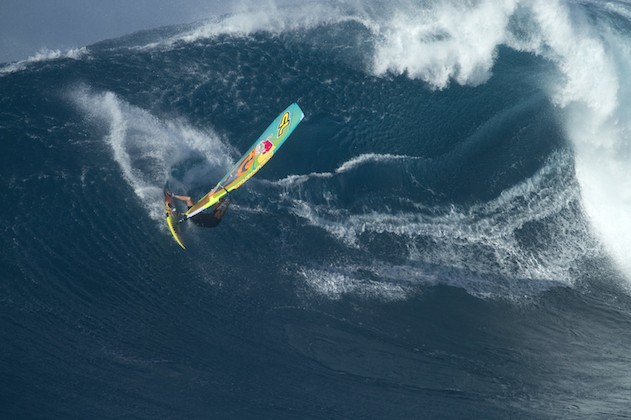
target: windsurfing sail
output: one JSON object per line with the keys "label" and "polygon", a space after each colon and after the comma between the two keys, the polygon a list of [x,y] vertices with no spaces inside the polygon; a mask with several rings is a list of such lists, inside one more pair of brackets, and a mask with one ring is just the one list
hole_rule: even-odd
{"label": "windsurfing sail", "polygon": [[262,168],[279,149],[303,118],[304,114],[297,103],[293,103],[278,116],[234,166],[217,184],[213,189],[204,196],[185,213],[185,218],[189,218],[210,207],[217,203],[225,194],[238,188]]}

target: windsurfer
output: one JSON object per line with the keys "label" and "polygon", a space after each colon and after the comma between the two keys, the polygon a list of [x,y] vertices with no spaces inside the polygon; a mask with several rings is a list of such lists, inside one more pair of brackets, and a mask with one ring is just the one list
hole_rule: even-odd
{"label": "windsurfer", "polygon": [[[210,213],[201,212],[190,218],[193,223],[201,227],[214,228],[219,224],[226,212],[231,201],[229,193],[221,198]],[[183,201],[187,206],[189,210],[194,204],[190,196],[178,195],[171,193],[173,198]]]}

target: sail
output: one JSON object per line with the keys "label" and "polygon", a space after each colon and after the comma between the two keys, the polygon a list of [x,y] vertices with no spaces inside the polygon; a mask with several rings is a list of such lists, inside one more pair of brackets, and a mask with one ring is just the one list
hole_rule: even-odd
{"label": "sail", "polygon": [[213,189],[204,196],[192,207],[185,213],[187,219],[214,205],[227,193],[238,188],[263,167],[278,150],[304,117],[302,110],[297,103],[293,103],[278,116],[234,166],[218,183]]}

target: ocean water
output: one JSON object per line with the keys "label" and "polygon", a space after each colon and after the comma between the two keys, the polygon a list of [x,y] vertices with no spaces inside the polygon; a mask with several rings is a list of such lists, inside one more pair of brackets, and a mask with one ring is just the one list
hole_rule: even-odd
{"label": "ocean water", "polygon": [[[454,1],[333,1],[302,5],[253,4],[241,12],[180,26],[159,28],[69,51],[44,51],[24,61],[0,65],[1,190],[5,209],[0,227],[0,417],[10,419],[136,418],[141,419],[464,419],[631,418],[631,95],[631,4],[625,1],[496,0]],[[306,117],[271,162],[233,196],[233,205],[218,229],[184,226],[185,252],[172,240],[163,219],[162,188],[167,180],[175,191],[202,197],[283,109],[296,100]]]}

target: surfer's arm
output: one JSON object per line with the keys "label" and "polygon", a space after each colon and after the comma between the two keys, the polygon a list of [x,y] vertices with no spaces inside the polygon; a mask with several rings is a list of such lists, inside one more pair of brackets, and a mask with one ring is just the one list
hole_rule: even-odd
{"label": "surfer's arm", "polygon": [[181,201],[185,202],[188,207],[192,207],[194,203],[193,202],[190,196],[182,196],[173,194],[173,198],[175,198]]}

